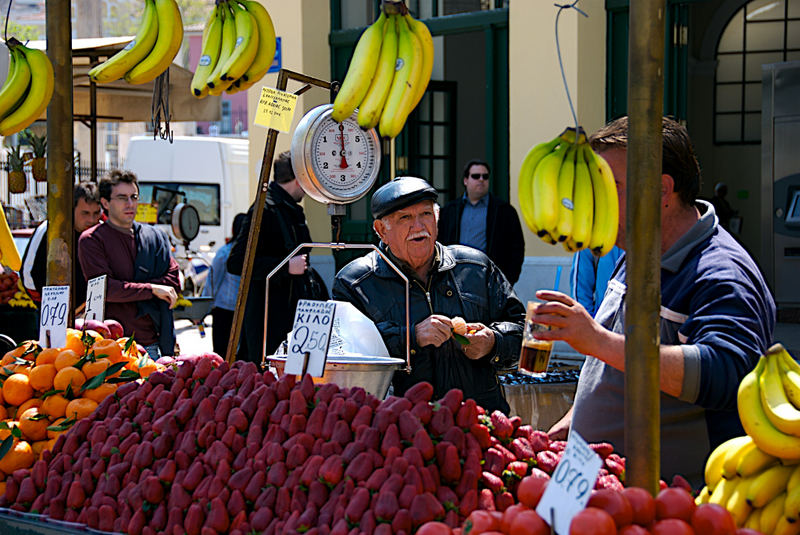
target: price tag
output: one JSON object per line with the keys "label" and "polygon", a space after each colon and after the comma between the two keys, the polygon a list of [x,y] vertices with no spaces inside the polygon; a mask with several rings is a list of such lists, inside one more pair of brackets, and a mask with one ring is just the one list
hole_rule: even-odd
{"label": "price tag", "polygon": [[57,348],[66,346],[66,333],[70,296],[70,286],[43,286],[41,306],[39,342],[42,347],[50,347]]}
{"label": "price tag", "polygon": [[552,475],[535,511],[560,535],[568,535],[570,522],[575,515],[586,507],[603,461],[600,458],[577,432],[573,431],[569,433],[568,443],[562,458]]}
{"label": "price tag", "polygon": [[106,289],[107,277],[105,274],[87,281],[87,294],[85,320],[95,320],[103,322],[104,317],[104,310]]}
{"label": "price tag", "polygon": [[300,300],[297,305],[291,337],[289,343],[285,373],[299,375],[303,373],[303,365],[307,356],[307,365],[306,372],[313,376],[318,377],[323,376],[335,310],[335,303],[323,301]]}
{"label": "price tag", "polygon": [[149,203],[138,203],[135,219],[138,223],[148,224],[157,224],[157,205]]}
{"label": "price tag", "polygon": [[272,88],[266,87],[262,87],[262,89],[254,120],[255,124],[287,133],[291,130],[291,126],[295,109],[297,102],[297,95]]}

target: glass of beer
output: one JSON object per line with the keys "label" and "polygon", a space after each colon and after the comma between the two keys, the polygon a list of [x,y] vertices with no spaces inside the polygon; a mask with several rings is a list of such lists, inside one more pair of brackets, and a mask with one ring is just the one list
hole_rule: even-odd
{"label": "glass of beer", "polygon": [[539,303],[535,301],[529,301],[527,304],[526,317],[523,334],[523,338],[519,363],[519,372],[533,376],[543,376],[548,368],[553,341],[536,340],[532,334],[538,331],[548,330],[549,326],[533,323],[532,318]]}

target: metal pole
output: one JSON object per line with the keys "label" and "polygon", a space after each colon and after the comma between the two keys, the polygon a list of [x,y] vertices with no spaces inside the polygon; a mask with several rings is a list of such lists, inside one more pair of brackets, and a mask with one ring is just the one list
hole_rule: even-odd
{"label": "metal pole", "polygon": [[[90,158],[90,181],[98,184],[99,180],[97,173],[97,139],[98,135],[97,106],[97,85],[90,77],[90,137],[91,141]],[[81,165],[79,161],[77,165]]]}
{"label": "metal pole", "polygon": [[629,72],[628,96],[629,102],[629,140],[627,154],[627,202],[626,241],[627,271],[625,369],[625,451],[628,458],[626,484],[645,488],[655,495],[659,487],[660,461],[660,413],[659,354],[661,223],[660,195],[661,191],[663,87],[665,20],[665,0],[638,0],[630,3]]}
{"label": "metal pole", "polygon": [[53,95],[47,109],[47,171],[48,193],[47,205],[48,223],[47,285],[71,285],[71,304],[68,324],[72,324],[73,310],[75,306],[74,266],[73,195],[73,103],[70,2],[59,0],[46,0],[47,53],[54,67],[55,86]]}

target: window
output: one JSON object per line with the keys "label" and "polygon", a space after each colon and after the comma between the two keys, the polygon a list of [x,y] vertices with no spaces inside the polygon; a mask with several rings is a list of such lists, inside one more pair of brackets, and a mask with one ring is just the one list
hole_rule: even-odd
{"label": "window", "polygon": [[717,63],[714,102],[714,137],[717,144],[759,143],[761,134],[761,64],[800,60],[800,0],[751,0],[735,13],[725,28],[717,45]]}
{"label": "window", "polygon": [[156,202],[158,211],[157,222],[161,224],[171,224],[172,211],[179,202],[184,202],[192,205],[197,209],[201,225],[220,225],[220,186],[216,184],[183,183],[167,182],[139,182],[140,196],[140,203]]}

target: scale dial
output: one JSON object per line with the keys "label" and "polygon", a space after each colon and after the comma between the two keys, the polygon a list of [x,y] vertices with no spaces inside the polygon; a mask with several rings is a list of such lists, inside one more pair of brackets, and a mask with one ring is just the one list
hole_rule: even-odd
{"label": "scale dial", "polygon": [[355,114],[339,123],[331,118],[332,105],[328,104],[312,109],[300,122],[294,134],[292,144],[292,165],[300,185],[309,196],[322,203],[348,203],[356,201],[367,193],[372,187],[377,179],[380,165],[380,153],[379,138],[374,129],[365,131],[357,123]]}
{"label": "scale dial", "polygon": [[173,232],[177,238],[183,241],[188,242],[197,237],[200,229],[200,220],[198,211],[194,206],[184,203],[180,203],[174,208],[171,223]]}

